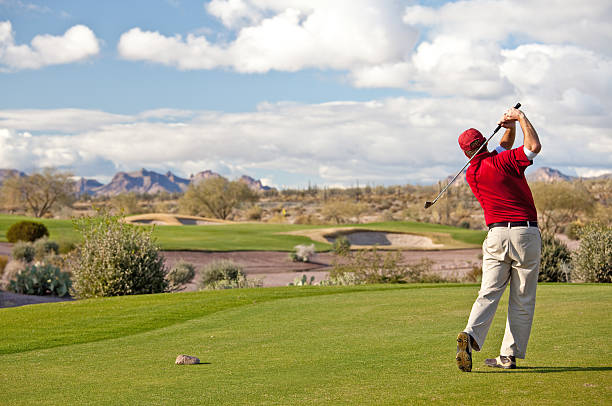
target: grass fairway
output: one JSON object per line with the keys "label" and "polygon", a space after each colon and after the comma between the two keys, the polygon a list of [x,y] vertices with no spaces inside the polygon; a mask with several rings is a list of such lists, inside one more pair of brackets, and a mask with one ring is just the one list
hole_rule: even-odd
{"label": "grass fairway", "polygon": [[[291,232],[316,228],[329,228],[329,226],[319,226],[259,223],[238,223],[234,224],[197,226],[155,226],[155,234],[162,249],[167,250],[243,251],[292,251],[297,244],[312,244],[312,239],[302,236],[285,234]],[[410,222],[386,222],[343,226],[375,230],[381,230],[412,233],[430,237],[436,242],[445,244],[446,248],[459,248],[478,247],[486,237],[486,232],[440,225]],[[79,242],[79,237],[70,220],[37,219],[19,216],[0,215],[0,241],[6,241],[6,232],[13,223],[23,220],[42,221],[50,231],[50,238],[57,241]],[[325,251],[331,248],[330,244],[314,242],[317,251]]]}
{"label": "grass fairway", "polygon": [[[473,373],[460,373],[454,364],[455,336],[463,327],[478,289],[477,285],[398,285],[336,288],[319,287],[258,289],[126,297],[0,309],[0,381],[2,385],[1,404],[20,405],[43,404],[117,404],[304,405],[493,404],[571,404],[600,405],[612,403],[611,287],[603,285],[543,285],[539,287],[535,321],[527,359],[514,371],[493,370],[482,366],[483,358],[497,354],[503,332],[506,302],[502,301],[483,352],[476,353]],[[175,366],[173,361],[178,354],[197,355],[205,364],[193,366]]]}

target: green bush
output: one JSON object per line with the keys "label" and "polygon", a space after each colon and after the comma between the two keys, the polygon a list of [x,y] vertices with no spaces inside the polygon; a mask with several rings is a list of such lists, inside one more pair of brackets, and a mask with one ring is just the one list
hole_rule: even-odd
{"label": "green bush", "polygon": [[18,241],[27,241],[32,242],[38,239],[49,235],[48,231],[44,224],[36,222],[28,221],[21,221],[10,226],[7,232],[6,237],[9,242],[14,243]]}
{"label": "green bush", "polygon": [[82,236],[82,242],[78,248],[69,255],[68,262],[73,275],[73,287],[74,295],[81,298],[157,293],[164,292],[167,288],[165,263],[152,236],[153,228],[129,225],[121,221],[120,217],[101,211],[94,217],[86,217],[74,220],[75,226]]}
{"label": "green bush", "polygon": [[569,281],[568,269],[567,264],[569,264],[571,260],[571,253],[565,244],[550,233],[543,232],[542,235],[542,249],[540,267],[538,280],[542,282],[565,282]]}
{"label": "green bush", "polygon": [[36,253],[34,246],[31,242],[20,241],[15,243],[12,249],[12,256],[14,259],[28,263],[33,261],[35,257]]}
{"label": "green bush", "polygon": [[191,264],[185,261],[181,260],[176,263],[168,273],[166,277],[168,284],[168,290],[173,292],[181,289],[184,285],[188,283],[194,278],[195,274],[195,267]]}
{"label": "green bush", "polygon": [[1,277],[7,264],[9,260],[8,256],[2,255],[0,255],[0,275]]}
{"label": "green bush", "polygon": [[342,235],[336,238],[333,243],[332,248],[332,252],[338,255],[342,256],[346,256],[350,252],[351,244],[349,240],[346,236]]}
{"label": "green bush", "polygon": [[575,279],[579,279],[588,282],[601,282],[608,283],[612,282],[612,227],[601,224],[589,224],[581,228],[580,235],[580,248],[574,254],[572,259],[573,269]]}
{"label": "green bush", "polygon": [[207,265],[202,269],[200,285],[202,288],[206,288],[220,281],[237,281],[239,277],[245,277],[242,266],[230,260],[216,260]]}
{"label": "green bush", "polygon": [[59,246],[56,242],[48,240],[47,236],[37,240],[33,243],[33,247],[35,251],[35,259],[38,261],[43,261],[45,257],[51,254],[59,255]]}
{"label": "green bush", "polygon": [[24,294],[44,296],[42,295],[54,295],[61,297],[67,295],[71,286],[70,278],[68,273],[60,271],[60,269],[51,265],[46,264],[44,265],[31,265],[17,273],[16,278],[10,281],[9,289],[14,292]]}

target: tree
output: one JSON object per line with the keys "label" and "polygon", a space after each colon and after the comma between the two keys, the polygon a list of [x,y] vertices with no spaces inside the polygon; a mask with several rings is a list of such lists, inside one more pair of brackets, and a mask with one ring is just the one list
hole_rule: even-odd
{"label": "tree", "polygon": [[121,193],[111,198],[111,204],[115,211],[122,214],[127,215],[135,214],[139,212],[138,198],[136,194],[132,192],[127,193]]}
{"label": "tree", "polygon": [[337,224],[346,223],[355,217],[358,223],[360,217],[367,209],[366,205],[359,203],[354,203],[350,201],[340,200],[332,200],[334,201],[329,201],[323,205],[321,213],[325,219],[330,220]]}
{"label": "tree", "polygon": [[65,172],[59,172],[51,168],[46,168],[42,172],[22,177],[13,177],[4,181],[1,191],[2,198],[4,206],[19,207],[24,207],[36,217],[42,217],[49,212],[54,206],[63,205],[69,205],[75,200],[75,188],[71,173]]}
{"label": "tree", "polygon": [[556,182],[552,183],[537,183],[531,186],[535,203],[542,220],[543,224],[541,225],[543,229],[553,233],[559,232],[564,225],[576,220],[579,213],[590,213],[594,207],[594,199],[586,188],[579,182]]}
{"label": "tree", "polygon": [[230,181],[221,177],[213,177],[196,184],[191,184],[183,196],[179,201],[180,211],[194,215],[200,215],[223,219],[226,219],[231,213],[233,209],[244,203],[257,201],[258,195],[248,187],[245,183],[238,181]]}

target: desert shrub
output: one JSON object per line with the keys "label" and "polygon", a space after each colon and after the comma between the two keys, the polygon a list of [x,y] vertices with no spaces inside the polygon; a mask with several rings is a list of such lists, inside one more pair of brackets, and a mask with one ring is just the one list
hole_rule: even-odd
{"label": "desert shrub", "polygon": [[42,265],[30,265],[17,273],[16,278],[10,281],[9,289],[14,292],[24,294],[44,296],[42,295],[55,295],[61,297],[67,295],[71,286],[71,281],[68,273],[60,271],[60,268],[47,264]]}
{"label": "desert shrub", "polygon": [[36,253],[35,249],[32,243],[24,241],[20,241],[15,243],[12,249],[12,256],[14,259],[28,263],[33,261],[35,257]]}
{"label": "desert shrub", "polygon": [[462,220],[458,225],[458,227],[468,229],[470,229],[470,222],[467,220]]}
{"label": "desert shrub", "polygon": [[314,244],[307,245],[301,244],[294,247],[295,251],[290,254],[290,259],[295,262],[308,262],[314,257],[315,253],[315,248]]}
{"label": "desert shrub", "polygon": [[336,238],[332,246],[332,252],[336,254],[336,255],[345,256],[349,254],[351,246],[351,244],[349,240],[346,236],[342,235]]}
{"label": "desert shrub", "polygon": [[61,241],[61,239],[58,243],[59,254],[67,254],[77,248],[75,243],[68,241]]}
{"label": "desert shrub", "polygon": [[201,274],[200,286],[203,288],[209,287],[208,286],[220,281],[237,281],[240,276],[245,276],[242,266],[230,260],[216,260],[207,265],[202,269]]}
{"label": "desert shrub", "polygon": [[565,233],[567,237],[573,240],[578,240],[580,235],[580,231],[583,226],[582,222],[576,221],[567,225],[565,229]]}
{"label": "desert shrub", "polygon": [[574,252],[572,260],[573,268],[573,277],[588,282],[601,282],[608,283],[612,282],[612,227],[601,224],[590,224],[584,226],[580,232],[580,248]]}
{"label": "desert shrub", "polygon": [[542,282],[567,282],[569,278],[566,267],[563,266],[571,261],[571,255],[569,250],[565,244],[550,233],[543,232],[542,235],[542,250],[539,274],[538,280]]}
{"label": "desert shrub", "polygon": [[0,280],[0,290],[6,290],[9,288],[11,280],[15,279],[16,275],[28,265],[25,262],[13,259],[9,261],[5,267]]}
{"label": "desert shrub", "polygon": [[472,269],[466,274],[464,280],[467,282],[481,282],[482,280],[482,266],[474,265],[472,265]]}
{"label": "desert shrub", "polygon": [[36,240],[45,236],[49,237],[49,233],[47,229],[44,224],[36,222],[28,221],[21,221],[10,226],[7,232],[6,237],[9,242],[14,243],[18,241],[27,241],[32,242]]}
{"label": "desert shrub", "polygon": [[202,270],[201,275],[200,286],[202,289],[213,290],[240,288],[245,288],[262,287],[264,282],[260,279],[248,279],[243,270],[242,266],[230,260],[217,260],[209,264]]}
{"label": "desert shrub", "polygon": [[46,257],[51,254],[59,255],[59,246],[56,242],[48,240],[47,236],[37,240],[33,243],[33,247],[35,252],[35,259],[38,261],[42,261]]}
{"label": "desert shrub", "polygon": [[236,289],[237,288],[257,288],[263,286],[263,280],[255,278],[249,280],[245,275],[241,274],[234,280],[220,280],[212,283],[206,286],[205,289],[210,290]]}
{"label": "desert shrub", "polygon": [[171,269],[166,276],[169,291],[176,291],[181,289],[184,285],[188,283],[194,278],[195,274],[195,267],[191,264],[185,261],[181,260],[174,265]]}
{"label": "desert shrub", "polygon": [[1,277],[7,264],[9,260],[8,256],[0,255],[0,275]]}
{"label": "desert shrub", "polygon": [[247,209],[246,214],[246,218],[249,220],[258,221],[262,219],[263,211],[263,210],[260,206],[254,205]]}
{"label": "desert shrub", "polygon": [[293,224],[306,224],[310,225],[319,224],[320,222],[318,218],[315,215],[311,214],[305,215],[303,214],[298,216],[294,219]]}
{"label": "desert shrub", "polygon": [[440,282],[443,280],[437,276],[431,274],[432,261],[428,259],[423,259],[419,263],[407,265],[401,263],[401,251],[390,251],[383,253],[375,247],[371,249],[358,251],[347,256],[339,258],[335,258],[333,262],[333,267],[330,273],[330,279],[337,278],[348,272],[352,272],[359,283],[398,283],[421,282]]}
{"label": "desert shrub", "polygon": [[309,280],[306,274],[303,274],[302,277],[296,277],[293,282],[289,283],[288,286],[304,286],[313,285],[314,283],[315,278],[313,275]]}
{"label": "desert shrub", "polygon": [[343,272],[341,273],[337,273],[333,276],[321,281],[320,284],[322,286],[351,286],[363,283],[357,279],[354,272]]}
{"label": "desert shrub", "polygon": [[167,286],[165,278],[166,270],[165,263],[152,236],[153,228],[133,226],[120,221],[120,217],[101,211],[97,216],[80,218],[74,221],[76,227],[82,236],[82,242],[78,248],[70,254],[68,263],[73,275],[73,289],[76,296],[81,298],[156,293],[164,292]]}

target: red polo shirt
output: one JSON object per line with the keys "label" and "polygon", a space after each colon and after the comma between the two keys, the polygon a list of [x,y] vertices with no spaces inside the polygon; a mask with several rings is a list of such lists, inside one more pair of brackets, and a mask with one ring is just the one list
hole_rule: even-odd
{"label": "red polo shirt", "polygon": [[524,174],[525,169],[533,163],[527,157],[522,146],[517,148],[499,153],[495,151],[481,153],[472,160],[466,174],[466,178],[475,196],[483,208],[486,225],[497,222],[520,221],[537,221],[537,214],[532,195]]}

